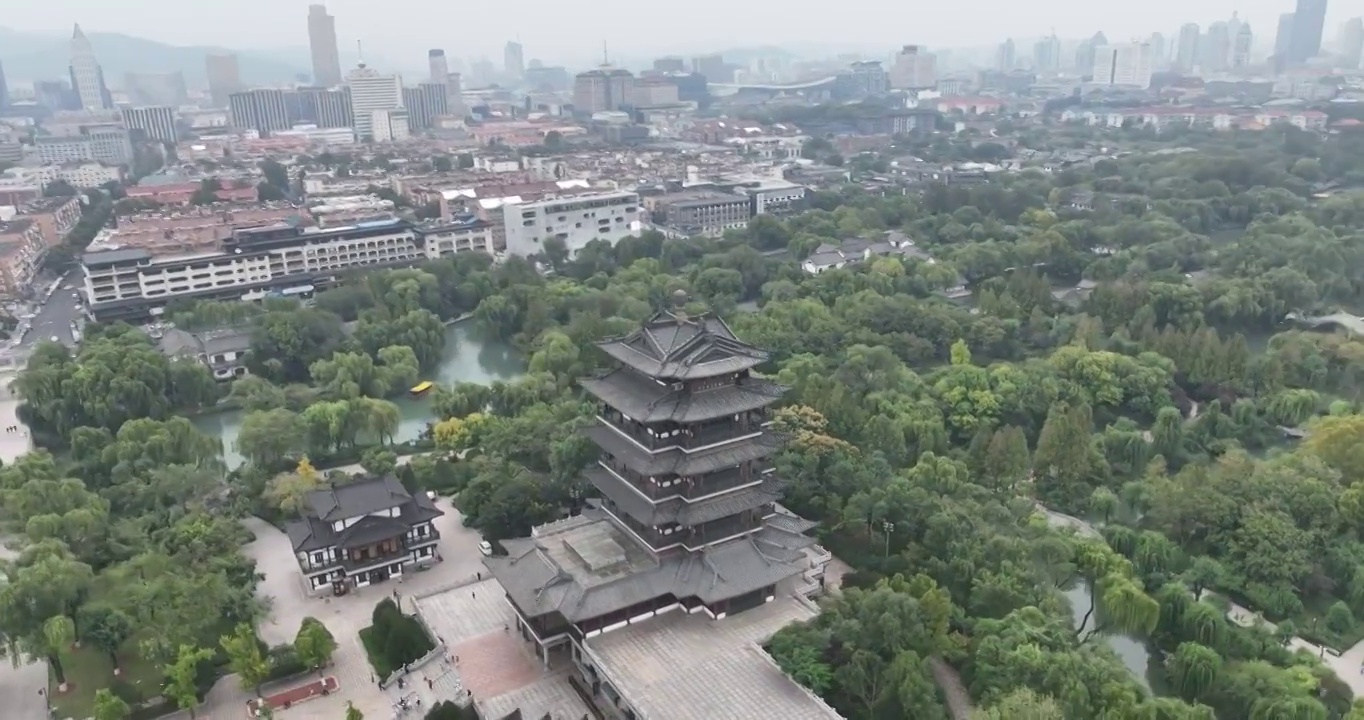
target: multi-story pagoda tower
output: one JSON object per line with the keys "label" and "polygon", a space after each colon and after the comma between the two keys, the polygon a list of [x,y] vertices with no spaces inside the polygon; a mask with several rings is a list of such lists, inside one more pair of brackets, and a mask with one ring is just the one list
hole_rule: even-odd
{"label": "multi-story pagoda tower", "polygon": [[577,641],[674,608],[719,618],[772,600],[778,584],[809,568],[805,551],[814,540],[802,534],[815,525],[776,507],[782,482],[774,475],[773,458],[783,439],[769,428],[770,407],[783,395],[783,387],[752,375],[752,370],[769,358],[768,353],[741,342],[721,319],[707,315],[691,317],[680,310],[687,297],[679,292],[675,311],[659,313],[631,334],[597,343],[620,367],[580,383],[600,403],[597,422],[585,431],[602,452],[585,472],[600,496],[582,515],[535,528],[530,539],[503,541],[509,555],[485,560],[518,612],[522,633],[546,650],[571,638]]}

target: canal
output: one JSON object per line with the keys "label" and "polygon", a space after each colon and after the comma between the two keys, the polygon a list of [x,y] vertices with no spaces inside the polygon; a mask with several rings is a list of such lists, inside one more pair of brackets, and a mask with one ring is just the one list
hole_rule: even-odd
{"label": "canal", "polygon": [[[525,373],[525,364],[521,354],[506,342],[477,338],[469,321],[450,325],[446,331],[446,342],[441,361],[435,372],[426,378],[444,386],[462,381],[483,384],[515,379]],[[224,461],[230,470],[242,465],[243,457],[235,450],[236,438],[245,414],[243,410],[229,410],[198,416],[192,420],[201,431],[223,440]],[[433,419],[431,404],[432,392],[421,398],[413,398],[405,394],[393,399],[401,414],[400,425],[393,439],[399,442],[416,439]]]}

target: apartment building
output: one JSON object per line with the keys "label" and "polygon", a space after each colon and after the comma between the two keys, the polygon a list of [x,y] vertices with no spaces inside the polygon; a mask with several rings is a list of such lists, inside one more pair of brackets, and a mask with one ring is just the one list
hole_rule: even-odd
{"label": "apartment building", "polygon": [[139,320],[160,315],[167,303],[180,299],[259,300],[270,294],[309,296],[317,287],[333,284],[341,272],[356,267],[406,265],[428,258],[424,235],[405,220],[387,219],[324,229],[288,223],[235,230],[218,251],[196,254],[156,257],[145,249],[119,249],[88,253],[83,257],[84,289],[92,313],[98,321]]}
{"label": "apartment building", "polygon": [[139,130],[144,133],[146,138],[150,140],[173,144],[178,141],[175,111],[173,107],[167,106],[146,106],[142,107],[127,108],[121,111],[122,120],[125,127],[130,130]]}
{"label": "apartment building", "polygon": [[39,224],[27,219],[15,219],[0,225],[0,297],[6,300],[15,300],[27,297],[31,294],[33,280],[47,250]]}
{"label": "apartment building", "polygon": [[519,198],[508,198],[501,206],[507,254],[525,257],[540,254],[545,240],[555,238],[564,242],[571,258],[592,240],[606,240],[613,245],[621,239],[639,232],[641,226],[640,196],[632,192],[602,192],[556,197],[530,202],[519,202]]}
{"label": "apartment building", "polygon": [[54,197],[41,199],[18,207],[18,217],[32,222],[39,230],[45,247],[51,247],[59,244],[81,219],[81,201],[76,197]]}
{"label": "apartment building", "polygon": [[[38,188],[40,193],[48,185],[59,180],[79,189],[98,187],[109,182],[121,182],[124,174],[120,167],[90,162],[84,163],[74,162],[61,165],[43,165],[35,167],[22,166],[6,170],[4,176],[7,181],[12,179],[15,183]],[[23,204],[16,202],[0,202],[0,204]]]}
{"label": "apartment building", "polygon": [[494,224],[471,215],[463,215],[450,221],[423,227],[421,230],[425,237],[427,255],[434,258],[443,257],[464,252],[483,252],[493,256],[506,248],[497,248],[495,228]]}

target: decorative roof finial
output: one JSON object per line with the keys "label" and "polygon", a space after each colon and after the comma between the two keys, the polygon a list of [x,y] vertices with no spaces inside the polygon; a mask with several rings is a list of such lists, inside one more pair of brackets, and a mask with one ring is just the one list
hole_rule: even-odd
{"label": "decorative roof finial", "polygon": [[680,310],[682,308],[690,301],[689,293],[684,289],[679,288],[672,293],[672,299],[674,307]]}

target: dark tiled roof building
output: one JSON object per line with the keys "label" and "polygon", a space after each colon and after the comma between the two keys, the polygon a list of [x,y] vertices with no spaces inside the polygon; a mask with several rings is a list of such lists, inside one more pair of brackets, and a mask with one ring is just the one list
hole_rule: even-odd
{"label": "dark tiled roof building", "polygon": [[[750,374],[769,354],[738,340],[723,320],[709,316],[689,317],[679,311],[660,313],[631,334],[597,343],[599,348],[619,363],[619,368],[580,383],[600,403],[597,422],[585,431],[601,451],[598,460],[585,471],[600,497],[580,515],[535,528],[529,538],[503,541],[507,555],[484,560],[515,607],[522,633],[544,651],[570,644],[577,659],[585,640],[672,610],[720,618],[772,601],[777,584],[800,575],[808,566],[806,551],[814,540],[803,534],[815,525],[776,508],[782,484],[774,473],[773,458],[783,440],[769,428],[769,406],[781,398],[784,388]],[[596,690],[602,683],[587,669],[585,678]]]}
{"label": "dark tiled roof building", "polygon": [[285,527],[306,582],[305,587],[312,593],[343,592],[401,575],[408,566],[435,562],[439,535],[431,522],[444,514],[423,494],[411,494],[392,476],[363,479],[347,485],[309,492],[302,518],[291,522]]}

